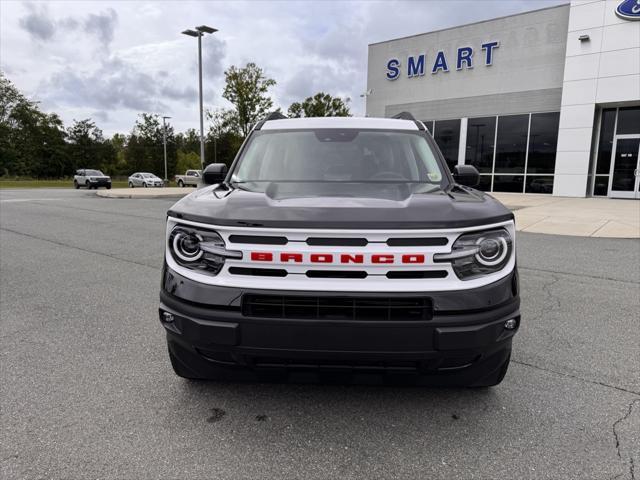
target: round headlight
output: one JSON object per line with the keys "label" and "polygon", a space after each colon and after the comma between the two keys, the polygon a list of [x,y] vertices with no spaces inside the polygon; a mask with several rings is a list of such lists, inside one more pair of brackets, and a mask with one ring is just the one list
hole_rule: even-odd
{"label": "round headlight", "polygon": [[475,242],[480,248],[479,252],[475,255],[476,260],[483,265],[492,266],[500,264],[506,256],[508,251],[508,246],[504,237],[493,237],[489,238],[481,237]]}
{"label": "round headlight", "polygon": [[191,262],[199,260],[202,257],[203,253],[199,245],[203,239],[200,235],[191,232],[179,231],[173,237],[173,251],[179,259],[185,262]]}

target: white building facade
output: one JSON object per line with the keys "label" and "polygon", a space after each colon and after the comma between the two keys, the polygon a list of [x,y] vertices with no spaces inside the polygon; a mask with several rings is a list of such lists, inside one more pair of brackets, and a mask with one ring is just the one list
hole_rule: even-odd
{"label": "white building facade", "polygon": [[367,115],[388,117],[406,110],[425,123],[440,147],[451,169],[456,164],[473,164],[481,173],[480,188],[487,191],[535,193],[577,197],[602,196],[640,199],[640,0],[583,0],[564,5],[369,45]]}

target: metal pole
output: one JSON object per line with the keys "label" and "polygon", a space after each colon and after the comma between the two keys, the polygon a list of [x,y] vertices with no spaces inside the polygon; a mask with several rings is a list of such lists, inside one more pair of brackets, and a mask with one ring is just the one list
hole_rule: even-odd
{"label": "metal pole", "polygon": [[204,129],[203,120],[203,97],[202,74],[202,49],[201,42],[203,34],[199,31],[198,40],[198,54],[199,76],[199,97],[200,119],[200,149],[201,167],[204,171],[205,159]]}
{"label": "metal pole", "polygon": [[166,134],[166,121],[164,117],[163,118],[163,134],[164,156],[164,181],[165,187],[168,183],[167,172],[167,155]]}
{"label": "metal pole", "polygon": [[217,139],[214,135],[214,163],[217,163]]}

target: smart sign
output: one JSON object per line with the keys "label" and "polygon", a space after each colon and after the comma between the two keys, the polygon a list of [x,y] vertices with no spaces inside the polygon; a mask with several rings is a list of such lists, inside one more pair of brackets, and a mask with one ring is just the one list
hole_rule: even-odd
{"label": "smart sign", "polygon": [[477,55],[473,48],[468,46],[458,48],[454,55],[447,57],[446,53],[442,50],[438,51],[434,57],[430,58],[425,54],[412,55],[407,57],[406,62],[402,62],[399,58],[392,58],[388,60],[386,67],[386,78],[389,80],[396,80],[404,73],[408,78],[415,77],[424,76],[427,71],[431,74],[437,74],[440,72],[449,72],[452,67],[458,70],[473,68],[476,63],[486,66],[492,66],[494,55],[494,50],[499,47],[499,41],[491,41],[486,43],[481,44],[481,51]]}

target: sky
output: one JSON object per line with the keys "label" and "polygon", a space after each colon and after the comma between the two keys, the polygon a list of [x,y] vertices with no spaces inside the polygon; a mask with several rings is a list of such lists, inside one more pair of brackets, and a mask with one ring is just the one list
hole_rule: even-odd
{"label": "sky", "polygon": [[138,115],[143,112],[172,116],[171,122],[178,131],[198,127],[197,39],[180,34],[182,30],[204,24],[217,28],[218,32],[203,38],[203,84],[205,109],[226,108],[230,106],[222,96],[225,70],[232,65],[241,66],[253,61],[278,83],[271,91],[275,105],[286,111],[290,104],[322,91],[351,100],[350,107],[355,116],[364,114],[364,100],[359,96],[366,90],[367,44],[565,3],[569,0],[377,1],[195,1],[59,1],[35,2],[0,0],[0,69],[29,99],[40,102],[41,110],[59,113],[67,126],[75,120],[92,118],[106,135],[130,132]]}

